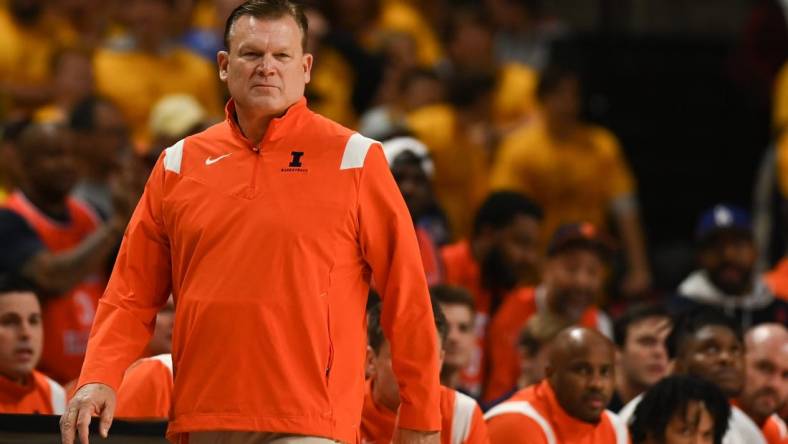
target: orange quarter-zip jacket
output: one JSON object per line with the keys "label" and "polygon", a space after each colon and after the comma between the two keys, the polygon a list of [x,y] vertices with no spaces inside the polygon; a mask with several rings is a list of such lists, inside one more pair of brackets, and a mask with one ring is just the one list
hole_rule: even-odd
{"label": "orange quarter-zip jacket", "polygon": [[235,122],[234,102],[227,103],[226,120],[165,150],[155,167],[128,227],[107,290],[100,300],[78,386],[97,381],[117,389],[126,368],[142,353],[153,330],[155,315],[172,290],[176,308],[173,340],[174,392],[168,438],[175,439],[184,432],[217,430],[256,431],[322,436],[345,442],[356,442],[364,396],[365,306],[371,278],[382,297],[382,327],[391,344],[393,365],[401,389],[400,427],[432,432],[441,429],[438,351],[427,285],[412,222],[379,144],[310,111],[303,98],[280,117],[272,120],[261,143],[252,147]]}

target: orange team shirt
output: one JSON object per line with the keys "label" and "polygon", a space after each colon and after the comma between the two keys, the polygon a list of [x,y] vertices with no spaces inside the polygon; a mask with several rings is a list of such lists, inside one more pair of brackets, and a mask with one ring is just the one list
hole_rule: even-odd
{"label": "orange team shirt", "polygon": [[[96,272],[88,276],[70,290],[62,294],[43,300],[42,315],[44,333],[42,357],[37,368],[62,384],[66,383],[77,378],[85,355],[87,343],[97,304],[106,284],[106,277]],[[100,223],[97,215],[86,205],[72,198],[66,200],[71,223],[65,224],[52,220],[35,207],[24,195],[21,191],[15,191],[5,203],[6,207],[16,212],[26,220],[49,251],[55,253],[61,253],[75,248],[97,229]]]}
{"label": "orange team shirt", "polygon": [[559,405],[554,392],[548,381],[542,382],[519,391],[505,402],[491,409],[485,414],[491,443],[523,444],[626,444],[630,442],[626,424],[613,412],[604,411],[598,423],[592,424],[573,418]]}
{"label": "orange team shirt", "polygon": [[29,385],[21,385],[3,376],[0,376],[0,414],[64,414],[66,401],[66,394],[64,390],[59,384],[42,373],[35,370],[32,372]]}
{"label": "orange team shirt", "polygon": [[[440,406],[441,418],[441,444],[476,444],[489,443],[486,425],[481,411],[477,403],[470,397],[447,387],[441,385],[441,399]],[[396,427],[396,413],[375,403],[372,396],[372,380],[368,380],[366,385],[366,389],[361,426],[361,444],[387,444],[392,442],[393,434]]]}
{"label": "orange team shirt", "polygon": [[[506,299],[502,304],[491,324],[488,333],[488,338],[489,375],[483,400],[488,403],[503,396],[515,387],[521,371],[518,355],[518,343],[520,335],[526,324],[533,315],[546,309],[546,291],[544,287],[537,287],[521,291]],[[578,323],[582,326],[595,329],[609,337],[612,337],[612,325],[607,315],[595,306],[591,306],[583,312]]]}
{"label": "orange team shirt", "polygon": [[173,382],[172,359],[172,354],[163,354],[138,360],[126,372],[117,394],[117,405],[115,416],[121,418],[146,419],[168,419],[172,403]]}
{"label": "orange team shirt", "polygon": [[[168,437],[175,441],[189,432],[233,430],[316,435],[347,442],[356,440],[364,396],[363,368],[366,354],[365,307],[372,277],[383,303],[382,326],[392,348],[393,366],[403,393],[399,424],[408,429],[428,431],[440,429],[437,337],[423,333],[435,330],[428,290],[412,221],[379,144],[308,110],[304,97],[269,124],[261,143],[253,146],[236,126],[234,101],[228,102],[225,120],[166,149],[155,166],[128,227],[106,292],[100,301],[79,383],[102,382],[118,390],[125,369],[143,352],[152,334],[156,314],[173,292],[176,319],[173,335],[174,394]],[[241,362],[217,356],[244,356]]]}
{"label": "orange team shirt", "polygon": [[[487,363],[486,350],[488,325],[490,317],[491,301],[491,296],[487,290],[482,287],[480,267],[472,255],[470,243],[467,239],[442,248],[441,253],[443,262],[445,283],[462,287],[471,293],[476,304],[475,327],[476,344],[471,357],[471,363],[460,373],[460,386],[467,392],[477,398],[482,395],[484,389]],[[523,288],[516,288],[504,297],[505,301],[513,295],[527,290]]]}
{"label": "orange team shirt", "polygon": [[761,427],[761,430],[768,444],[788,444],[788,428],[785,423],[777,414],[773,414],[768,418]]}

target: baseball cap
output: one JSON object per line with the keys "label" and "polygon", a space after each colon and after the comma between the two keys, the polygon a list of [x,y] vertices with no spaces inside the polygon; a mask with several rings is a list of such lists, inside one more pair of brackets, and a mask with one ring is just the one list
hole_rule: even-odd
{"label": "baseball cap", "polygon": [[199,124],[203,122],[207,115],[204,109],[201,105],[194,97],[184,94],[174,94],[163,97],[155,104],[151,112],[149,120],[149,127],[152,134],[156,136],[162,136],[175,138],[182,137],[190,130]]}
{"label": "baseball cap", "polygon": [[605,260],[613,254],[614,248],[612,239],[592,224],[587,222],[566,224],[558,228],[550,241],[547,252],[547,256],[553,256],[570,249],[581,248],[593,250],[596,252]]}
{"label": "baseball cap", "polygon": [[702,242],[708,240],[710,237],[723,231],[732,231],[747,235],[751,235],[752,227],[750,215],[747,211],[737,206],[725,204],[718,204],[704,212],[701,216],[697,224],[696,231],[696,237],[697,241]]}

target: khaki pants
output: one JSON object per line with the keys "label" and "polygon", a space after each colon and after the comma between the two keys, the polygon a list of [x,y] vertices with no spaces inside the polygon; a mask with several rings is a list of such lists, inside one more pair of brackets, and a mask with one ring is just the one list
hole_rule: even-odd
{"label": "khaki pants", "polygon": [[210,431],[208,432],[191,432],[187,435],[189,444],[333,444],[337,442],[327,438],[310,436],[291,435],[285,434],[261,432]]}

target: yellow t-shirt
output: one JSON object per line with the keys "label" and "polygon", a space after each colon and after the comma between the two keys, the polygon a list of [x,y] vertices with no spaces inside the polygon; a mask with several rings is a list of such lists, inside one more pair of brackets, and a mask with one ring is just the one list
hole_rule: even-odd
{"label": "yellow t-shirt", "polygon": [[218,69],[200,57],[184,49],[178,48],[161,55],[157,55],[132,49],[120,50],[102,48],[94,55],[94,65],[97,88],[98,92],[116,103],[131,126],[136,146],[143,152],[148,140],[148,121],[149,113],[157,101],[166,95],[178,93],[189,94],[199,101],[210,115],[220,115],[222,107],[219,90]]}
{"label": "yellow t-shirt", "polygon": [[614,135],[601,127],[583,125],[569,141],[559,142],[550,136],[542,123],[535,123],[514,132],[504,139],[492,169],[491,188],[496,189],[509,189],[521,192],[532,198],[542,206],[545,216],[543,228],[543,242],[550,238],[557,227],[565,223],[586,221],[605,228],[609,209],[614,199],[631,196],[636,192],[634,179],[620,151],[619,144]]}
{"label": "yellow t-shirt", "polygon": [[778,131],[785,131],[788,127],[788,62],[786,62],[781,69],[775,80],[775,87],[773,111],[773,121],[774,129]]}
{"label": "yellow t-shirt", "polygon": [[536,103],[535,94],[538,81],[538,75],[536,71],[524,65],[516,63],[509,63],[502,66],[499,72],[493,100],[493,115],[496,125],[504,126],[516,124],[534,116],[536,112]]}
{"label": "yellow t-shirt", "polygon": [[406,115],[407,124],[419,140],[423,141],[427,146],[434,163],[435,169],[433,184],[435,195],[448,218],[455,238],[459,238],[469,234],[475,210],[486,195],[488,178],[488,156],[484,147],[473,143],[464,128],[460,127],[455,110],[450,105],[439,104],[422,107]]}
{"label": "yellow t-shirt", "polygon": [[352,104],[352,97],[354,77],[354,73],[343,57],[336,51],[330,48],[324,47],[316,54],[310,82],[307,86],[307,96],[311,98],[309,105],[314,111],[348,127],[354,127],[356,123],[356,116]]}

